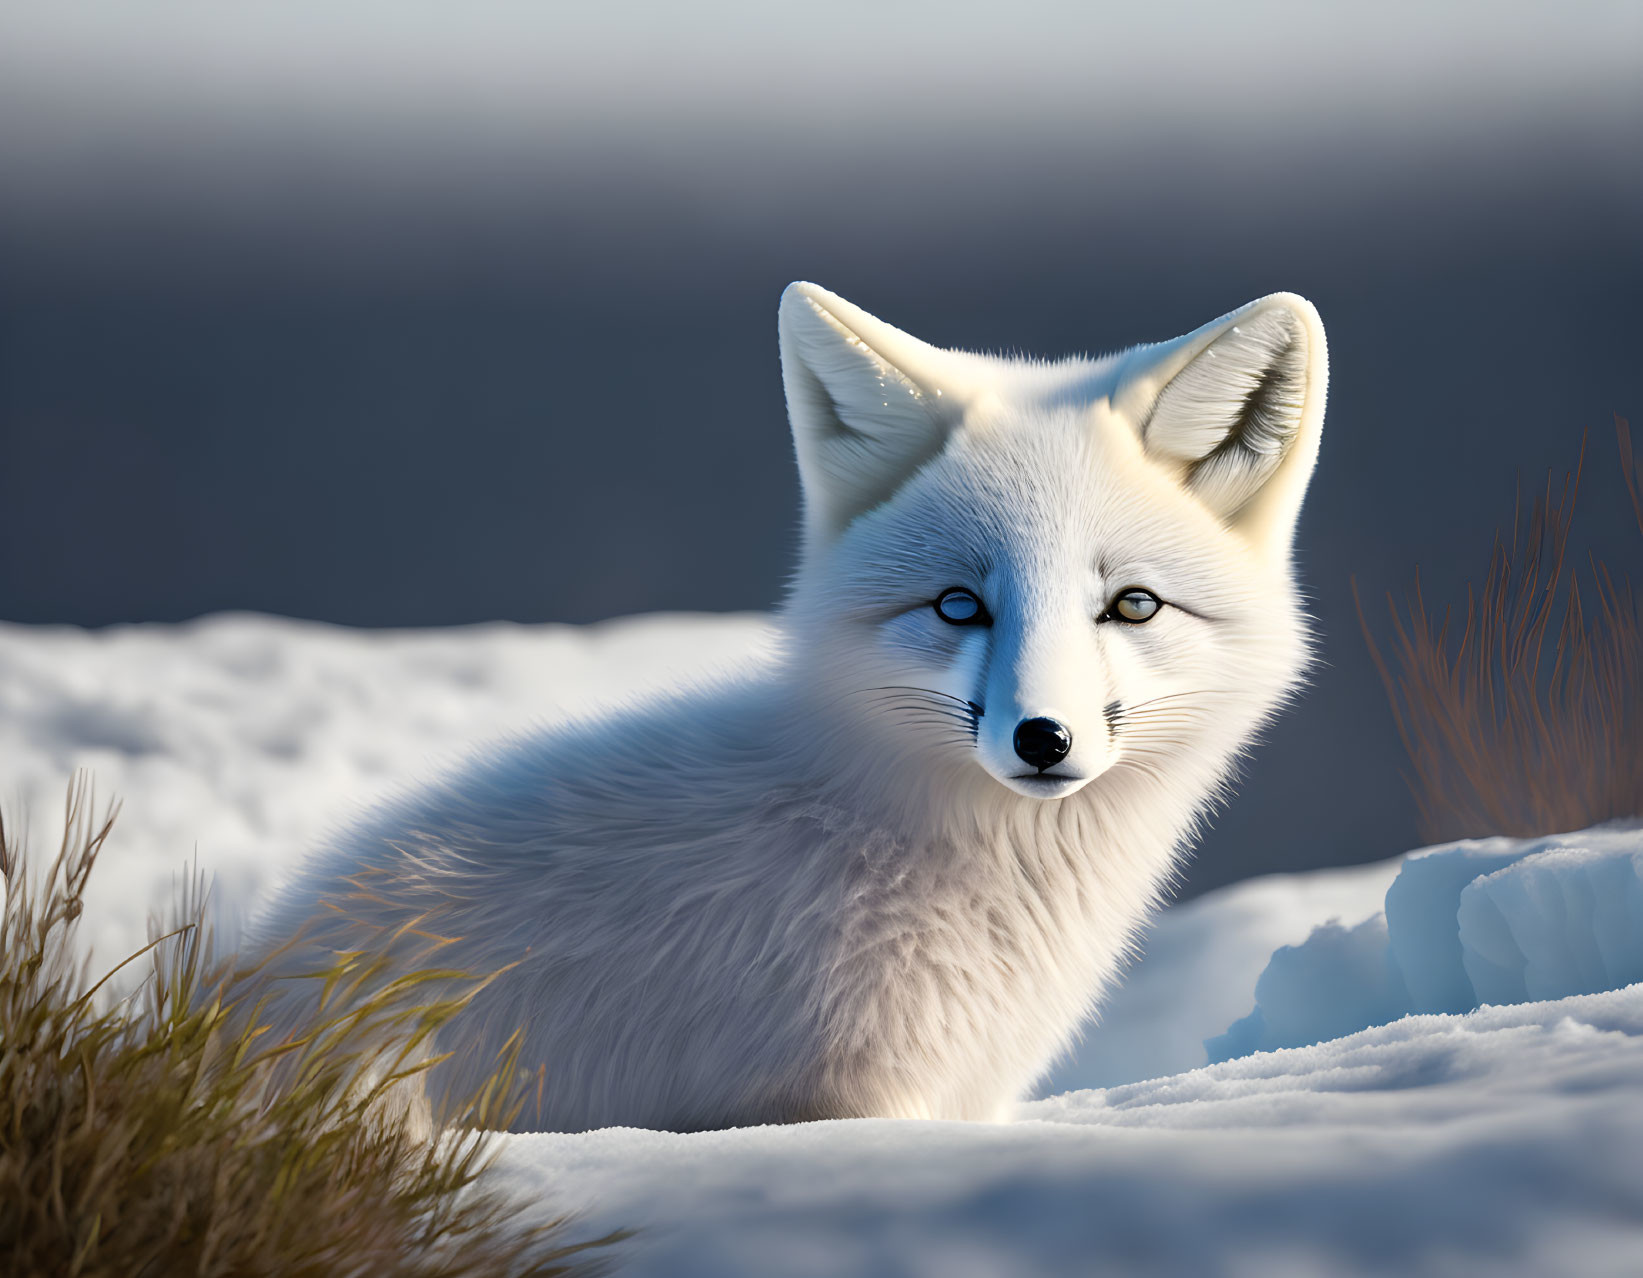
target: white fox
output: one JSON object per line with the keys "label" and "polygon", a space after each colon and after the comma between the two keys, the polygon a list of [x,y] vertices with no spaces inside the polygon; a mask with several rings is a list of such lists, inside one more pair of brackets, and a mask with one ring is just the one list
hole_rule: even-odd
{"label": "white fox", "polygon": [[1309,640],[1290,565],[1293,532],[1318,449],[1328,375],[1324,331],[1308,301],[1275,293],[1176,340],[1097,359],[1032,362],[932,348],[811,283],[794,283],[780,302],[781,361],[804,498],[803,559],[779,621],[783,642],[766,667],[604,717],[492,746],[440,781],[380,808],[311,860],[261,923],[266,944],[308,931],[277,963],[291,973],[428,913],[453,937],[438,963],[482,974],[512,964],[441,1035],[447,1082],[474,1080],[517,1031],[524,1068],[546,1081],[519,1126],[570,1131],[619,1124],[679,1130],[858,1116],[1003,1120],[1066,1047],[1115,975],[1205,811],[1221,796],[1241,748],[1300,682]]}

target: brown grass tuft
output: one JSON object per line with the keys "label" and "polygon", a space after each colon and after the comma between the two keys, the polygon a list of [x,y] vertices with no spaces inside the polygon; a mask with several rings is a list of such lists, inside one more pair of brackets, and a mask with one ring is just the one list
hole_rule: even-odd
{"label": "brown grass tuft", "polygon": [[214,959],[199,880],[183,893],[177,925],[114,970],[145,959],[152,967],[139,989],[119,999],[77,959],[74,937],[86,886],[113,825],[114,809],[96,817],[88,785],[79,777],[69,790],[63,842],[43,877],[31,876],[25,846],[0,838],[0,1275],[181,1275],[545,1275],[602,1269],[584,1248],[562,1246],[557,1224],[524,1231],[512,1225],[517,1206],[479,1181],[496,1147],[483,1129],[507,1125],[523,1098],[509,1059],[455,1115],[457,1124],[426,1141],[383,1113],[381,1092],[394,1078],[422,1068],[423,1044],[472,994],[411,1007],[372,998],[277,1044],[267,1044],[254,1007],[236,1006],[223,994],[247,976]]}
{"label": "brown grass tuft", "polygon": [[[1417,573],[1413,593],[1403,610],[1389,597],[1392,671],[1358,603],[1358,617],[1391,703],[1412,770],[1408,778],[1418,807],[1423,837],[1432,842],[1492,834],[1524,836],[1583,828],[1601,821],[1643,814],[1643,637],[1633,586],[1592,556],[1584,575],[1568,563],[1570,533],[1584,460],[1584,444],[1575,470],[1557,487],[1549,476],[1524,525],[1519,499],[1509,542],[1497,535],[1482,586],[1468,589],[1463,622],[1456,636],[1449,607],[1436,619],[1428,610]],[[1620,465],[1638,526],[1643,533],[1643,475],[1634,459],[1628,423],[1615,417]]]}

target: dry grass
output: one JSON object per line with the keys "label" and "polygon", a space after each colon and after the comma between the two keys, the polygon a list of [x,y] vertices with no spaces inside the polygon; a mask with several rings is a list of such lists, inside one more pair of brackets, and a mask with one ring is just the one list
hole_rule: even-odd
{"label": "dry grass", "polygon": [[[1412,596],[1403,609],[1387,596],[1392,622],[1389,663],[1359,607],[1359,619],[1389,697],[1411,767],[1410,784],[1418,806],[1423,837],[1433,842],[1491,834],[1523,836],[1582,828],[1605,820],[1643,814],[1643,636],[1633,587],[1591,556],[1583,573],[1569,562],[1570,536],[1585,452],[1575,470],[1556,486],[1549,475],[1525,522],[1515,511],[1509,542],[1498,534],[1482,586],[1468,587],[1463,622],[1457,626],[1448,606],[1436,618],[1428,610],[1417,575]],[[1639,529],[1643,533],[1643,482],[1625,420],[1616,417],[1619,462]]]}
{"label": "dry grass", "polygon": [[247,976],[214,959],[199,882],[183,894],[178,925],[125,962],[151,966],[139,989],[119,1000],[77,960],[74,935],[87,883],[111,830],[113,811],[96,818],[87,785],[79,778],[69,792],[63,844],[43,876],[30,875],[25,848],[0,833],[0,1221],[0,1275],[383,1275],[556,1274],[600,1268],[584,1249],[559,1246],[555,1226],[526,1231],[511,1226],[517,1206],[479,1182],[494,1147],[482,1129],[505,1126],[522,1099],[509,1061],[455,1115],[458,1123],[430,1142],[384,1115],[381,1093],[395,1078],[422,1069],[427,1040],[474,992],[408,1007],[403,996],[418,977],[317,1020],[297,1035],[269,1044],[253,1007],[236,1006],[223,995]]}

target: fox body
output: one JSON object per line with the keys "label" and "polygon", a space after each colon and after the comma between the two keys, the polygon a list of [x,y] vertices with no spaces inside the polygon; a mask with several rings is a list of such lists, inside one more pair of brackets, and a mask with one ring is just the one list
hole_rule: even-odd
{"label": "fox body", "polygon": [[785,291],[779,325],[788,406],[806,502],[803,557],[769,664],[720,683],[487,748],[447,777],[379,808],[312,858],[261,922],[269,946],[302,933],[275,965],[293,972],[423,918],[449,940],[439,966],[500,974],[440,1035],[448,1081],[472,1081],[517,1032],[523,1066],[546,1082],[519,1125],[565,1131],[619,1124],[683,1130],[849,1116],[1002,1119],[1067,1046],[1113,978],[1206,809],[1220,797],[1240,750],[1299,682],[1308,638],[1290,567],[1293,530],[1318,447],[1327,378],[1324,333],[1311,304],[1289,294],[1266,297],[1180,339],[1101,358],[1039,363],[934,349],[809,283]]}

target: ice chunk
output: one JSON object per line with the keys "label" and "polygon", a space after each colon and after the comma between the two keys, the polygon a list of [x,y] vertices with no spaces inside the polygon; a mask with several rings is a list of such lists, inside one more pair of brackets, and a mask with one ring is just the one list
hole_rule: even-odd
{"label": "ice chunk", "polygon": [[1390,955],[1385,916],[1379,914],[1349,929],[1333,921],[1316,928],[1304,944],[1276,949],[1257,983],[1255,1011],[1232,1025],[1225,1034],[1204,1041],[1211,1064],[1260,1051],[1307,1046],[1398,1019],[1409,1010],[1409,994]]}
{"label": "ice chunk", "polygon": [[1477,1003],[1463,960],[1456,919],[1461,894],[1468,884],[1540,849],[1544,844],[1503,838],[1492,838],[1445,845],[1410,855],[1387,893],[1385,911],[1390,949],[1410,994],[1411,1010],[1424,1013],[1453,1013],[1473,1009]]}
{"label": "ice chunk", "polygon": [[1440,846],[1408,857],[1386,893],[1386,913],[1349,930],[1333,923],[1317,928],[1303,944],[1276,949],[1256,984],[1253,1012],[1204,1044],[1211,1063],[1264,1050],[1310,1045],[1417,1012],[1462,1013],[1481,1005],[1547,1000],[1617,988],[1643,980],[1643,830],[1623,825],[1534,840],[1491,839]]}
{"label": "ice chunk", "polygon": [[1615,846],[1617,832],[1592,831],[1587,846],[1542,851],[1475,880],[1464,888],[1459,901],[1457,939],[1462,949],[1464,966],[1478,1002],[1509,1003],[1548,999],[1618,987],[1643,979],[1643,853]]}

